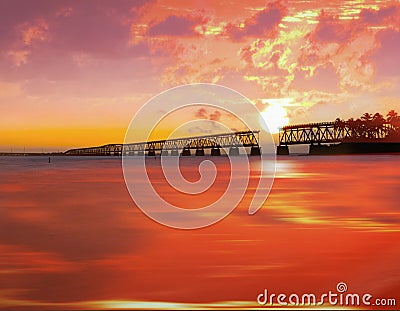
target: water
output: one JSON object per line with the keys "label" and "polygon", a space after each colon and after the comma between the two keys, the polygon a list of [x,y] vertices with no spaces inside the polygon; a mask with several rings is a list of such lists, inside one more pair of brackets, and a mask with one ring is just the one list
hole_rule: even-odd
{"label": "water", "polygon": [[[263,208],[252,217],[246,213],[250,198],[246,197],[233,213],[217,224],[203,229],[189,231],[167,228],[147,218],[134,204],[125,186],[120,158],[54,157],[49,165],[47,157],[0,157],[0,308],[85,308],[186,307],[191,308],[225,306],[257,306],[256,297],[263,289],[276,293],[321,293],[334,290],[339,282],[345,282],[352,293],[370,293],[375,297],[395,297],[400,304],[400,203],[400,172],[398,155],[365,155],[361,156],[305,156],[279,157],[275,182],[270,195]],[[193,174],[186,173],[186,178],[196,179],[198,158],[183,159]],[[159,167],[159,159],[149,166]],[[226,158],[217,160],[222,167]]]}

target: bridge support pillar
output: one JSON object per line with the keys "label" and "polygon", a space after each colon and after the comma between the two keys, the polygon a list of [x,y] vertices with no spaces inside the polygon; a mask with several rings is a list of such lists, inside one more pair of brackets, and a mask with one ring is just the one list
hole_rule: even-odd
{"label": "bridge support pillar", "polygon": [[162,150],[161,152],[161,156],[169,156],[169,151],[167,150]]}
{"label": "bridge support pillar", "polygon": [[196,149],[196,151],[195,155],[198,156],[204,156],[205,155],[204,150],[203,148],[198,148],[200,149]]}
{"label": "bridge support pillar", "polygon": [[155,155],[155,150],[152,149],[148,151],[148,156],[155,156],[156,154]]}
{"label": "bridge support pillar", "polygon": [[277,155],[289,155],[289,147],[285,145],[281,145],[277,146]]}
{"label": "bridge support pillar", "polygon": [[211,151],[211,156],[219,156],[221,155],[220,148],[212,148]]}
{"label": "bridge support pillar", "polygon": [[257,156],[261,155],[261,151],[259,146],[252,146],[251,148],[250,155],[253,156]]}
{"label": "bridge support pillar", "polygon": [[177,149],[173,149],[172,151],[171,149],[171,156],[179,156],[179,151]]}
{"label": "bridge support pillar", "polygon": [[191,156],[191,152],[190,149],[184,148],[182,151],[181,156]]}
{"label": "bridge support pillar", "polygon": [[326,145],[319,144],[317,145],[310,145],[309,150],[309,154],[312,155],[318,155],[329,154],[333,154],[333,152],[330,146]]}
{"label": "bridge support pillar", "polygon": [[231,156],[236,156],[240,155],[239,150],[239,148],[235,146],[231,146],[233,147],[230,147],[229,154]]}

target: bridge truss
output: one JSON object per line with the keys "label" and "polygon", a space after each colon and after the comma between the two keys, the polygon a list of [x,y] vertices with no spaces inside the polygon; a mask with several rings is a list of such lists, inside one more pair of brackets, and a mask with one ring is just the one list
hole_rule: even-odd
{"label": "bridge truss", "polygon": [[367,127],[362,125],[354,126],[347,124],[347,122],[324,122],[320,123],[305,124],[288,126],[283,127],[279,134],[279,145],[284,146],[300,144],[308,144],[312,145],[317,144],[335,143],[344,142],[367,142],[383,140],[390,134],[393,129],[389,124],[384,124],[374,127]]}
{"label": "bridge truss", "polygon": [[93,156],[126,155],[143,155],[145,154],[153,156],[158,152],[167,155],[191,155],[190,150],[196,150],[196,155],[204,155],[204,149],[211,149],[211,155],[220,155],[220,148],[229,148],[229,153],[233,155],[239,154],[239,147],[251,147],[250,155],[260,155],[259,138],[259,131],[241,131],[237,132],[209,135],[174,139],[122,144],[111,144],[95,147],[71,149],[65,152],[66,155],[84,155]]}

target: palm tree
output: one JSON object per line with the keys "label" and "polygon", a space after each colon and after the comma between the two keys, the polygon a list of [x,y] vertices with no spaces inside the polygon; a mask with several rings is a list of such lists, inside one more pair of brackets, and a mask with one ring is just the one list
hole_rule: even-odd
{"label": "palm tree", "polygon": [[384,117],[384,116],[379,113],[375,113],[372,118],[372,120],[374,131],[374,138],[381,138],[381,134],[385,133],[384,132],[384,125],[386,121]]}
{"label": "palm tree", "polygon": [[356,126],[354,118],[351,118],[346,121],[346,124],[350,130],[350,134],[352,138],[356,138],[357,134],[356,130]]}
{"label": "palm tree", "polygon": [[390,110],[387,115],[387,121],[388,123],[392,123],[392,121],[398,118],[398,113],[396,111],[392,110]]}
{"label": "palm tree", "polygon": [[387,124],[389,124],[389,134],[392,135],[400,135],[400,117],[396,111],[392,110],[391,109],[387,115]]}
{"label": "palm tree", "polygon": [[364,121],[359,118],[354,121],[354,125],[356,130],[357,136],[357,138],[364,137],[365,137],[365,128]]}
{"label": "palm tree", "polygon": [[383,122],[385,121],[384,116],[377,112],[377,113],[374,114],[372,118],[374,120],[378,120]]}
{"label": "palm tree", "polygon": [[339,118],[338,117],[335,121],[335,126],[334,124],[335,129],[339,129],[338,138],[343,138],[344,134],[344,130],[346,126],[346,122]]}
{"label": "palm tree", "polygon": [[360,118],[362,122],[360,125],[361,131],[363,136],[367,138],[371,138],[373,135],[372,130],[371,132],[372,115],[369,113],[364,113]]}
{"label": "palm tree", "polygon": [[361,120],[365,121],[367,122],[372,120],[372,115],[368,113],[364,113],[362,117],[361,116]]}

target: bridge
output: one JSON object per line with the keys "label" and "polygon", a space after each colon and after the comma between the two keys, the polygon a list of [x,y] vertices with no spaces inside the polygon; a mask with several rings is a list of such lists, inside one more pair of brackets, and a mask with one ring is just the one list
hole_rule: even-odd
{"label": "bridge", "polygon": [[111,144],[95,147],[82,148],[72,149],[65,152],[66,155],[89,156],[119,156],[123,155],[132,156],[142,156],[146,155],[151,156],[161,155],[166,156],[191,156],[193,151],[196,156],[206,156],[205,150],[210,150],[210,156],[221,156],[221,148],[229,148],[229,155],[240,155],[239,147],[246,147],[250,148],[250,155],[261,155],[261,150],[259,144],[259,131],[240,131],[238,132],[226,133],[211,135],[161,140],[134,143],[118,144]]}
{"label": "bridge", "polygon": [[385,142],[395,130],[393,126],[387,123],[375,124],[367,125],[361,121],[357,120],[352,122],[339,120],[332,122],[325,122],[293,125],[289,125],[282,128],[279,134],[279,145],[277,148],[277,155],[285,155],[289,154],[289,150],[288,146],[293,145],[310,145],[310,152],[326,147],[326,144],[336,145],[346,143],[361,143],[365,144],[372,143]]}

